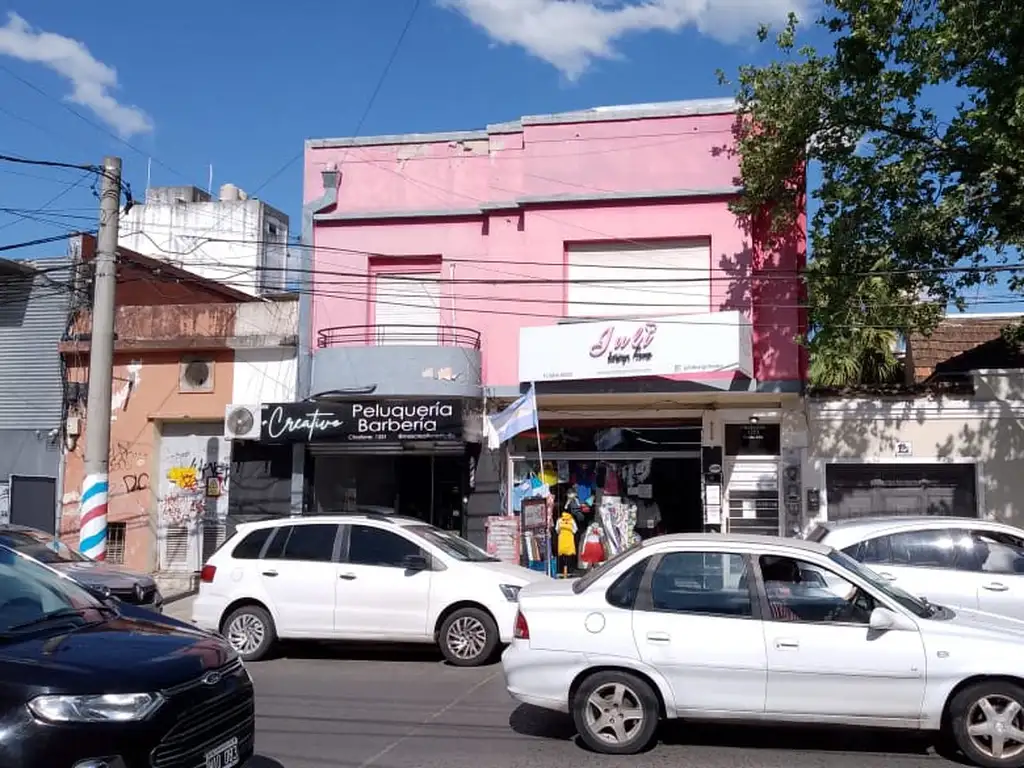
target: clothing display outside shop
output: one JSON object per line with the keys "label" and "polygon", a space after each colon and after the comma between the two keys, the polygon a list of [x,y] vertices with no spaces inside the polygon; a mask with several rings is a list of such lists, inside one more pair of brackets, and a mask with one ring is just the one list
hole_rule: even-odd
{"label": "clothing display outside shop", "polygon": [[[660,508],[652,497],[651,460],[599,461],[554,459],[541,466],[537,460],[518,460],[514,463],[511,505],[513,514],[522,514],[530,499],[544,499],[554,514],[548,519],[554,522],[553,538],[556,542],[557,570],[560,574],[590,567],[636,544],[640,539],[660,533],[663,527]],[[524,550],[530,563],[543,554],[535,540],[537,530],[524,520]]]}

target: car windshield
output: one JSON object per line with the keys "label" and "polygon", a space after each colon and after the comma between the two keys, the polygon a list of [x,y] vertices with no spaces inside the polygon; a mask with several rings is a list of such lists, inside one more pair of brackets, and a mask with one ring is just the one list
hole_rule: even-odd
{"label": "car windshield", "polygon": [[407,527],[408,531],[418,535],[440,549],[446,554],[453,558],[461,561],[476,562],[499,562],[498,558],[491,556],[487,552],[456,534],[428,525],[416,525]]}
{"label": "car windshield", "polygon": [[624,550],[607,560],[589,570],[573,584],[573,589],[574,593],[579,594],[585,591],[592,584],[602,577],[606,573],[611,570],[628,557],[637,551],[639,545]]}
{"label": "car windshield", "polygon": [[6,545],[43,563],[52,564],[82,562],[86,562],[90,560],[62,542],[45,534],[31,531],[12,531],[8,530],[0,534],[0,544]]}
{"label": "car windshield", "polygon": [[0,639],[8,640],[23,633],[55,626],[65,626],[69,623],[79,625],[95,619],[95,611],[111,610],[74,581],[38,563],[14,549],[0,545]]}
{"label": "car windshield", "polygon": [[829,556],[833,561],[856,574],[869,583],[880,592],[910,611],[920,618],[929,618],[936,614],[935,608],[927,602],[915,597],[885,581],[874,572],[844,553],[833,550]]}

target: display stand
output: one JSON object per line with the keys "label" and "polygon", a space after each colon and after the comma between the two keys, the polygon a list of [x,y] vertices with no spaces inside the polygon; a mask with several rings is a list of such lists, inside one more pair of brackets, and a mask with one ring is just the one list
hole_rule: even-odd
{"label": "display stand", "polygon": [[502,561],[518,565],[520,561],[520,520],[513,516],[489,516],[485,521],[486,541],[486,550],[488,554]]}
{"label": "display stand", "polygon": [[554,566],[551,555],[551,528],[552,524],[549,513],[547,498],[528,498],[523,500],[521,516],[524,546],[523,546],[525,565],[532,570],[544,572],[552,576]]}

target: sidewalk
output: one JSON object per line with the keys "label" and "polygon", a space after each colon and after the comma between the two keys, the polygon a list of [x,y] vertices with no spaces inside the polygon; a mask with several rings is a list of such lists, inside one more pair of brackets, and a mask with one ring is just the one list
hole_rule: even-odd
{"label": "sidewalk", "polygon": [[195,599],[195,595],[188,595],[164,604],[164,614],[183,621],[191,622],[192,606]]}

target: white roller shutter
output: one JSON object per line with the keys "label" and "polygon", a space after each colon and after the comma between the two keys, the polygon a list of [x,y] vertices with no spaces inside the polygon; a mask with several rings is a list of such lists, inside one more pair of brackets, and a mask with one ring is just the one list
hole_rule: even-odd
{"label": "white roller shutter", "polygon": [[418,273],[406,275],[378,276],[375,281],[375,293],[374,312],[376,331],[377,344],[417,344],[432,345],[437,344],[441,325],[440,284],[437,275]]}
{"label": "white roller shutter", "polygon": [[604,317],[698,313],[711,311],[711,265],[709,244],[705,241],[687,241],[659,244],[591,244],[570,246],[567,255],[567,317]]}
{"label": "white roller shutter", "polygon": [[780,510],[779,499],[779,461],[777,457],[743,456],[728,458],[725,464],[729,531],[736,533],[746,533],[778,535]]}

